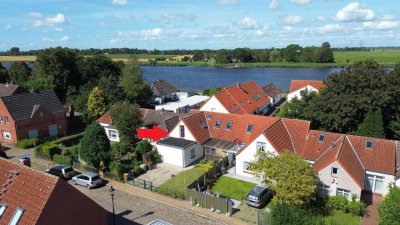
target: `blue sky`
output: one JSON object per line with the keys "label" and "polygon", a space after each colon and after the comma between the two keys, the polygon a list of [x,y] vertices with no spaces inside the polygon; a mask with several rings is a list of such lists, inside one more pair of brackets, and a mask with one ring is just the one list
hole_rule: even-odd
{"label": "blue sky", "polygon": [[400,0],[361,0],[357,1],[341,0],[148,0],[0,0],[0,50],[7,50],[14,45],[24,50],[44,48],[54,46],[63,46],[75,48],[102,48],[123,47],[153,49],[213,49],[242,47],[261,48],[282,47],[295,43],[303,46],[318,45],[325,41],[329,41],[333,47],[384,46],[400,46]]}

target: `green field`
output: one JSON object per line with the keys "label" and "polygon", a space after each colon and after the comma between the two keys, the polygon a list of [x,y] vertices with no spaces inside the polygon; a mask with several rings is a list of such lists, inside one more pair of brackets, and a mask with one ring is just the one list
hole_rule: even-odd
{"label": "green field", "polygon": [[334,52],[334,56],[336,64],[344,65],[353,63],[357,61],[365,60],[369,60],[371,59],[377,62],[386,66],[392,66],[397,63],[400,63],[400,50],[372,50],[370,51],[340,51]]}

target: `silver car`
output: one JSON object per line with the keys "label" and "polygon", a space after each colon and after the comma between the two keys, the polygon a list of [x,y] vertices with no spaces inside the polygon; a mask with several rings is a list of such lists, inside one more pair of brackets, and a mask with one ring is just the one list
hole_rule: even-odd
{"label": "silver car", "polygon": [[86,172],[81,174],[80,174],[73,177],[72,180],[73,184],[76,185],[81,185],[86,187],[89,189],[96,187],[102,184],[102,180],[99,175],[99,174],[91,172]]}

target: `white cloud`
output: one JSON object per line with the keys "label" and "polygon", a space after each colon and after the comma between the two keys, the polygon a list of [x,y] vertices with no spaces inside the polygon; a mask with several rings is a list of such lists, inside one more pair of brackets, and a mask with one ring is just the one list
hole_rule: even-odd
{"label": "white cloud", "polygon": [[112,4],[124,5],[127,4],[128,0],[112,0]]}
{"label": "white cloud", "polygon": [[[110,44],[115,44],[121,42],[127,42],[131,41],[135,39],[146,40],[151,40],[161,38],[165,35],[163,29],[159,28],[155,28],[153,29],[135,31],[131,31],[125,32],[119,31],[115,37],[110,40]],[[172,34],[175,35],[177,34]]]}
{"label": "white cloud", "polygon": [[70,40],[69,36],[64,36],[58,39],[46,38],[47,37],[43,38],[44,43],[45,42],[49,42],[54,43],[59,42],[64,43],[69,41]]}
{"label": "white cloud", "polygon": [[271,1],[268,7],[270,11],[271,9],[272,11],[275,10],[279,9],[279,5],[278,0],[271,0]]}
{"label": "white cloud", "polygon": [[325,22],[326,20],[326,18],[322,16],[318,16],[317,19],[317,20],[321,22]]}
{"label": "white cloud", "polygon": [[268,30],[270,28],[268,26],[264,26],[260,29],[256,30],[256,36],[264,36]]}
{"label": "white cloud", "polygon": [[235,4],[239,1],[235,0],[218,0],[218,3],[221,4]]}
{"label": "white cloud", "polygon": [[259,28],[259,26],[257,22],[257,21],[250,17],[246,17],[242,19],[238,24],[238,25],[244,29],[255,29]]}
{"label": "white cloud", "polygon": [[161,36],[163,32],[164,31],[160,28],[156,28],[148,30],[143,30],[139,32],[139,35],[142,39],[147,40],[157,38]]}
{"label": "white cloud", "polygon": [[354,2],[349,4],[337,12],[335,17],[334,18],[335,20],[340,21],[366,21],[373,20],[374,18],[374,12],[366,7],[361,5],[359,2]]}
{"label": "white cloud", "polygon": [[43,17],[43,14],[39,12],[31,12],[27,14],[28,17],[33,18],[39,19]]}
{"label": "white cloud", "polygon": [[310,0],[290,0],[290,2],[291,2],[298,5],[303,5],[308,4],[312,1]]}
{"label": "white cloud", "polygon": [[64,15],[60,13],[52,17],[46,17],[46,18],[34,21],[33,26],[35,27],[39,27],[47,25],[48,26],[52,26],[59,25],[67,23],[67,21]]}
{"label": "white cloud", "polygon": [[194,15],[185,15],[177,13],[166,13],[162,15],[160,19],[162,24],[169,24],[173,21],[175,20],[186,21],[193,21],[197,19],[198,18]]}
{"label": "white cloud", "polygon": [[343,27],[339,24],[328,24],[322,27],[318,28],[318,31],[321,33],[327,33],[339,31],[343,30]]}
{"label": "white cloud", "polygon": [[62,32],[63,30],[63,28],[57,27],[53,29],[55,30],[54,31],[58,32]]}
{"label": "white cloud", "polygon": [[305,22],[304,18],[303,18],[300,16],[287,16],[282,18],[282,22],[287,25],[294,25],[298,24],[303,23]]}
{"label": "white cloud", "polygon": [[376,22],[366,21],[368,22],[363,22],[363,27],[365,28],[372,29],[385,30],[396,29],[400,28],[400,23],[399,21],[389,20],[381,20],[383,21]]}
{"label": "white cloud", "polygon": [[291,26],[285,26],[284,28],[283,26],[283,31],[287,33],[289,33],[293,31],[293,27]]}
{"label": "white cloud", "polygon": [[391,21],[395,20],[395,17],[391,15],[386,15],[382,16],[381,20],[386,21]]}

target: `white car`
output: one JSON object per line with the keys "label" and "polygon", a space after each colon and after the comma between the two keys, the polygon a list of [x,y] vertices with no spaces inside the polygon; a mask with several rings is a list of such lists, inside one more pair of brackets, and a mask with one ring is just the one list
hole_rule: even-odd
{"label": "white car", "polygon": [[72,180],[73,184],[76,185],[81,185],[86,187],[89,189],[96,187],[102,184],[102,180],[99,175],[99,174],[91,172],[86,172],[81,174],[80,174],[73,177]]}

